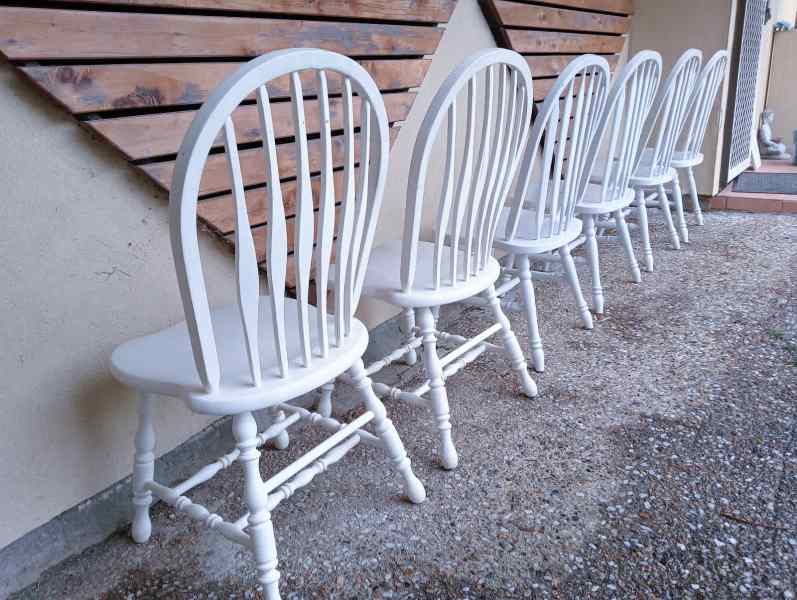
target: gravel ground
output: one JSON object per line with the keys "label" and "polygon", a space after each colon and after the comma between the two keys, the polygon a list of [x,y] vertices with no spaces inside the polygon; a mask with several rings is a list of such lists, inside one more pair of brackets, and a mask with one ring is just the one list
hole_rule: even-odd
{"label": "gravel ground", "polygon": [[[501,355],[487,354],[449,382],[455,442],[460,454],[460,468],[448,473],[436,467],[431,419],[421,408],[388,405],[429,496],[421,507],[401,501],[399,483],[378,451],[363,445],[274,513],[284,599],[336,598],[467,599],[532,598],[794,598],[797,594],[797,239],[797,216],[710,212],[704,228],[690,228],[691,243],[671,252],[661,220],[653,220],[656,274],[643,274],[643,285],[630,284],[619,247],[611,241],[601,246],[608,312],[591,333],[575,328],[575,309],[562,281],[536,283],[547,371],[536,376],[542,396],[534,401],[522,398],[514,375]],[[248,553],[159,506],[153,510],[155,531],[149,544],[137,547],[122,533],[57,566],[15,598],[260,598]],[[236,518],[241,512],[239,471],[232,468],[193,493],[212,510]],[[266,451],[263,472],[273,472],[322,438],[316,431],[306,430],[295,435],[288,452]],[[450,331],[475,333],[489,323],[481,310],[470,309],[453,314]],[[510,316],[523,343],[526,329],[522,315]],[[589,289],[586,268],[581,267],[582,285]]]}

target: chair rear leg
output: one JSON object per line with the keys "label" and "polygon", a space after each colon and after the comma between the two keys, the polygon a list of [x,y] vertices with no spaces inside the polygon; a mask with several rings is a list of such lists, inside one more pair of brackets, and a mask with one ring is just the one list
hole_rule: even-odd
{"label": "chair rear leg", "polygon": [[623,245],[624,250],[629,263],[633,282],[636,283],[641,283],[641,274],[639,266],[636,259],[629,231],[622,208],[614,213],[615,221],[618,234]]}
{"label": "chair rear leg", "polygon": [[263,482],[259,469],[259,461],[260,453],[257,449],[257,425],[252,413],[243,413],[233,416],[232,427],[237,446],[240,451],[239,459],[244,473],[244,501],[249,512],[247,531],[250,535],[257,573],[257,580],[263,587],[266,600],[280,600],[278,585],[280,574],[277,568],[277,559],[276,544],[271,517],[268,507],[268,497],[263,488]]}
{"label": "chair rear leg", "polygon": [[584,226],[586,241],[586,248],[590,269],[592,288],[593,311],[600,316],[604,313],[604,296],[600,278],[600,269],[598,247],[596,236],[595,224],[593,215],[584,215]]}
{"label": "chair rear leg", "polygon": [[324,417],[330,417],[332,413],[332,397],[335,387],[334,381],[331,381],[321,387],[321,394],[319,399],[317,408],[319,413]]}
{"label": "chair rear leg", "polygon": [[521,383],[525,395],[531,398],[538,396],[538,390],[536,384],[528,372],[527,365],[519,343],[514,333],[511,328],[511,324],[501,308],[500,301],[492,284],[484,293],[487,300],[492,310],[495,319],[501,326],[502,340],[504,348],[510,359],[512,367],[517,372],[521,379]]}
{"label": "chair rear leg", "polygon": [[[280,450],[284,450],[288,448],[289,444],[289,435],[286,429],[272,440],[274,447]],[[271,422],[274,424],[284,421],[286,417],[284,412],[278,409],[270,409],[269,413],[271,417]]]}
{"label": "chair rear leg", "polygon": [[138,427],[135,439],[135,449],[133,479],[133,496],[134,516],[131,531],[132,538],[138,543],[146,543],[150,537],[152,529],[149,510],[153,500],[152,492],[145,489],[145,485],[154,480],[154,452],[156,439],[153,421],[153,398],[150,394],[140,393],[138,403]]}
{"label": "chair rear leg", "polygon": [[430,382],[429,398],[431,408],[434,414],[437,428],[440,448],[440,462],[444,469],[455,469],[458,463],[458,456],[452,440],[450,418],[450,412],[443,375],[443,370],[437,350],[437,342],[434,316],[430,308],[420,308],[418,312],[419,327],[423,342],[423,358],[426,374]]}
{"label": "chair rear leg", "polygon": [[355,387],[361,395],[367,409],[374,414],[373,424],[375,433],[379,437],[396,469],[402,476],[405,493],[411,502],[416,504],[421,503],[425,500],[426,494],[424,486],[412,471],[411,464],[401,440],[391,420],[387,417],[385,407],[373,391],[371,379],[367,376],[362,359],[358,359],[356,363],[349,369],[349,374]]}
{"label": "chair rear leg", "polygon": [[647,272],[653,272],[654,268],[654,264],[649,232],[647,209],[644,190],[641,188],[636,189],[636,196],[639,224],[643,248],[643,253]]}
{"label": "chair rear leg", "polygon": [[682,188],[681,188],[679,175],[676,169],[672,185],[673,185],[673,193],[680,234],[681,240],[685,243],[689,243],[688,234],[688,230],[684,212]]}
{"label": "chair rear leg", "polygon": [[[406,344],[411,342],[415,336],[415,313],[413,308],[405,308],[402,312],[400,322],[400,329],[403,336],[403,342]],[[405,364],[409,366],[415,365],[417,361],[417,354],[415,349],[413,348],[405,355],[404,360]]]}
{"label": "chair rear leg", "polygon": [[689,190],[693,207],[696,217],[697,225],[702,226],[704,222],[701,205],[700,205],[695,176],[693,167],[689,166],[687,169]]}
{"label": "chair rear leg", "polygon": [[663,185],[658,185],[657,189],[660,202],[660,207],[665,216],[672,243],[675,249],[680,249],[680,241],[674,222],[671,212],[668,198],[665,189]]}
{"label": "chair rear leg", "polygon": [[559,253],[564,271],[576,302],[584,328],[591,330],[593,327],[593,322],[591,314],[582,293],[575,265],[569,249],[566,247],[559,248]]}
{"label": "chair rear leg", "polygon": [[536,372],[544,372],[544,353],[540,336],[537,318],[536,300],[533,285],[529,255],[524,255],[519,258],[520,264],[519,275],[520,285],[527,317],[528,327],[528,335],[533,367]]}

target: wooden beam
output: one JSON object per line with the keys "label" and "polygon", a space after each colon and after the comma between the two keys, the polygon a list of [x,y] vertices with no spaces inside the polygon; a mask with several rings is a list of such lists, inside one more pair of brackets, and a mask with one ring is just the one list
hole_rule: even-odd
{"label": "wooden beam", "polygon": [[294,47],[317,47],[353,56],[364,55],[420,56],[434,53],[442,33],[441,29],[425,26],[280,19],[83,11],[5,6],[0,8],[0,50],[9,60],[57,59],[61,60],[111,58],[117,59],[164,58],[251,57],[275,50]]}
{"label": "wooden beam", "polygon": [[321,0],[138,0],[82,0],[86,3],[100,5],[187,9],[196,10],[232,11],[318,17],[428,22],[435,23],[448,21],[457,0]]}
{"label": "wooden beam", "polygon": [[629,17],[583,11],[558,8],[523,3],[507,0],[494,0],[493,5],[502,25],[506,27],[517,27],[537,29],[546,29],[613,34],[624,34],[630,30],[630,21]]}
{"label": "wooden beam", "polygon": [[555,32],[522,30],[506,30],[512,48],[518,52],[531,54],[540,53],[558,53],[581,54],[587,53],[612,54],[622,52],[626,38],[622,36]]}
{"label": "wooden beam", "polygon": [[[190,110],[86,121],[85,125],[103,137],[132,161],[177,153],[184,137],[198,111]],[[232,114],[238,143],[251,143],[262,140],[257,105],[244,105],[236,109]],[[406,119],[415,96],[410,91],[383,95],[390,123]],[[292,103],[288,102],[272,103],[272,109],[276,138],[294,136],[294,123],[292,113]],[[305,102],[306,125],[308,134],[318,133],[320,129],[319,107],[316,99]],[[332,98],[330,104],[331,128],[343,129],[343,104],[341,98]],[[360,98],[354,97],[355,126],[359,126],[360,112]],[[224,143],[220,133],[213,146],[220,146]]]}
{"label": "wooden beam", "polygon": [[[21,70],[46,92],[74,114],[97,113],[111,110],[166,107],[202,104],[214,87],[243,64],[238,62],[195,62],[189,63],[115,64],[44,66],[24,66]],[[396,59],[359,61],[371,75],[382,92],[420,86],[431,62],[425,59]],[[290,96],[289,77],[273,80],[268,86],[271,99],[284,99]],[[303,88],[308,96],[316,93],[316,76],[310,71],[301,74]],[[341,78],[330,75],[328,81],[330,94],[340,93]]]}

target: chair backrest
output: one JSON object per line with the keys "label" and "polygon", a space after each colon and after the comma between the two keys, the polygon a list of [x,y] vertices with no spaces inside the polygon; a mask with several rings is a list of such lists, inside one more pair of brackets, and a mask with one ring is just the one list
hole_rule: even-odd
{"label": "chair backrest", "polygon": [[687,118],[692,92],[701,67],[702,57],[701,50],[689,49],[683,53],[674,66],[661,88],[658,97],[649,117],[644,137],[649,145],[650,158],[646,157],[640,164],[638,172],[642,177],[657,177],[666,175],[669,171],[678,140]]}
{"label": "chair backrest", "polygon": [[637,53],[623,68],[612,85],[601,120],[600,132],[595,136],[590,152],[599,154],[604,142],[606,145],[604,170],[600,177],[602,187],[600,201],[604,203],[616,201],[625,194],[644,148],[642,136],[649,113],[655,99],[662,73],[662,60],[659,53],[650,50]]}
{"label": "chair backrest", "polygon": [[692,156],[700,152],[703,144],[710,117],[715,101],[726,75],[729,55],[726,50],[720,50],[705,64],[695,85],[688,111],[689,117],[682,133],[680,149],[686,156]]}
{"label": "chair backrest", "polygon": [[[533,222],[523,235],[532,239],[542,239],[554,237],[567,230],[575,217],[575,208],[583,195],[596,158],[589,150],[599,127],[600,118],[606,101],[610,79],[609,65],[604,58],[594,55],[582,55],[569,63],[547,95],[534,122],[519,174],[519,179],[511,205],[504,238],[511,239],[516,235],[524,205],[528,204],[532,213]],[[530,190],[538,158],[539,166],[536,170],[538,178],[534,188]]]}
{"label": "chair backrest", "polygon": [[[388,160],[388,121],[380,92],[367,72],[355,62],[339,54],[316,49],[291,49],[269,53],[248,62],[224,80],[213,92],[198,113],[184,139],[178,155],[170,195],[170,221],[172,248],[196,366],[202,383],[209,393],[219,389],[221,372],[199,253],[196,218],[200,182],[210,149],[221,141],[226,154],[235,207],[235,268],[239,311],[252,386],[262,386],[258,326],[270,326],[281,377],[288,377],[291,368],[312,368],[313,354],[327,355],[330,344],[340,345],[351,330],[382,199]],[[258,261],[250,228],[233,114],[243,100],[255,96],[262,139],[262,165],[267,177],[267,231],[265,257],[269,295],[260,299]],[[289,88],[292,105],[294,144],[276,147],[269,91]],[[294,270],[300,340],[298,356],[288,356],[285,313],[286,279],[291,266]],[[281,167],[287,162],[296,167],[295,233],[289,241],[281,187]],[[317,95],[319,139],[308,143],[304,95]],[[334,314],[334,338],[327,330],[327,291],[330,269],[335,269]],[[342,119],[330,117],[330,81],[341,93]],[[333,157],[343,157],[343,190],[334,190]],[[310,171],[319,171],[317,227]],[[259,302],[269,302],[273,323],[259,323]],[[310,311],[316,311],[318,348],[311,348]],[[310,306],[311,267],[315,277],[315,306]],[[332,138],[332,129],[343,129],[343,135]],[[336,219],[336,200],[343,202]]]}
{"label": "chair backrest", "polygon": [[[490,49],[474,53],[448,76],[436,94],[422,123],[414,146],[410,170],[403,239],[401,282],[404,292],[413,290],[430,158],[445,121],[446,137],[441,141],[445,147],[445,162],[436,215],[434,265],[434,290],[444,286],[456,286],[484,269],[491,255],[495,227],[519,163],[529,132],[533,95],[531,74],[527,62],[521,55],[507,49]],[[462,135],[457,132],[463,125],[458,113],[464,103],[464,127]],[[443,254],[450,253],[447,272],[443,273]],[[480,93],[484,104],[478,107]]]}

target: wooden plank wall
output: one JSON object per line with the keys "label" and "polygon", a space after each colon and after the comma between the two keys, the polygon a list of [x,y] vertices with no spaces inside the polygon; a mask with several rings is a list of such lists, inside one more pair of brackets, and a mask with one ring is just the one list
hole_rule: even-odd
{"label": "wooden plank wall", "polygon": [[485,15],[499,45],[517,51],[526,57],[533,75],[535,100],[542,100],[550,89],[557,76],[575,56],[586,53],[604,54],[614,70],[625,45],[626,35],[630,29],[633,0],[522,0],[479,0]]}
{"label": "wooden plank wall", "polygon": [[[405,119],[431,61],[423,57],[434,53],[443,32],[437,25],[447,22],[457,0],[83,0],[79,1],[0,2],[0,52],[31,80],[93,132],[105,140],[168,192],[176,153],[196,111],[216,85],[243,62],[268,51],[293,47],[319,47],[355,57],[372,75],[381,89],[393,129]],[[243,104],[234,115],[254,237],[263,240],[266,215],[263,161],[256,143],[261,137],[254,105]],[[230,185],[222,154],[211,155],[202,185],[199,219],[229,243],[233,227],[233,204],[229,196]],[[295,174],[291,119],[279,119],[279,114],[290,108],[288,81],[277,81],[269,89],[276,121],[286,139],[279,149],[281,175]],[[282,183],[287,212],[292,215],[295,184],[289,180]],[[340,100],[332,100],[332,121],[342,121]],[[309,76],[303,82],[305,93],[312,95],[315,79]],[[308,126],[317,107],[311,99],[307,100]],[[330,93],[339,92],[339,78],[330,78]],[[311,144],[311,162],[319,157]]]}

